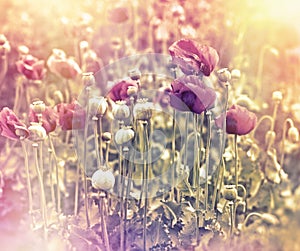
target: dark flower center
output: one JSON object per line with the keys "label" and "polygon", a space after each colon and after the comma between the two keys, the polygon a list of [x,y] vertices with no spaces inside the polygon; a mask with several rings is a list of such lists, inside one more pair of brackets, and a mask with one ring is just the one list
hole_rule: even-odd
{"label": "dark flower center", "polygon": [[187,92],[183,92],[181,95],[181,98],[184,103],[190,108],[192,108],[194,104],[196,99],[196,95],[193,92],[189,91],[185,91]]}

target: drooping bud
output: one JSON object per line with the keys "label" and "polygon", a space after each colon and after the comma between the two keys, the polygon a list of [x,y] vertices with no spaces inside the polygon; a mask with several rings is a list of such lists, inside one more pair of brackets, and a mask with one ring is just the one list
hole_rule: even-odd
{"label": "drooping bud", "polygon": [[273,131],[268,131],[265,136],[265,144],[270,146],[274,144],[276,136],[276,133]]}
{"label": "drooping bud", "polygon": [[294,127],[290,127],[288,131],[288,140],[292,142],[292,143],[296,143],[299,142],[299,132],[297,128],[293,126]]}

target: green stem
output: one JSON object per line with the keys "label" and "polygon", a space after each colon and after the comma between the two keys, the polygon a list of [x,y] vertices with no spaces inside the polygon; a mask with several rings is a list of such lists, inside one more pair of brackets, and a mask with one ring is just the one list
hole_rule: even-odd
{"label": "green stem", "polygon": [[96,154],[97,160],[97,165],[99,169],[102,163],[100,155],[99,138],[100,138],[98,132],[98,125],[99,125],[98,121],[98,117],[94,116],[93,117],[92,119],[94,123],[94,141]]}
{"label": "green stem", "polygon": [[29,166],[28,155],[26,147],[24,140],[26,138],[22,137],[21,136],[20,140],[22,148],[24,155],[25,168],[26,172],[27,189],[28,195],[29,213],[31,216],[32,224],[34,224],[33,215],[32,216],[33,207],[32,190],[30,177]]}
{"label": "green stem", "polygon": [[193,114],[194,132],[194,161],[193,172],[193,176],[192,187],[195,189],[197,189],[198,185],[198,176],[199,170],[197,170],[198,164],[198,140],[197,123],[197,115],[195,114]]}
{"label": "green stem", "polygon": [[44,234],[46,240],[47,238],[47,214],[46,203],[44,187],[42,176],[41,172],[40,172],[38,152],[39,151],[39,147],[38,143],[33,143],[32,145],[34,150],[35,160],[35,165],[39,183],[41,192],[41,196],[40,201],[41,206],[42,218],[44,222]]}
{"label": "green stem", "polygon": [[233,234],[234,224],[234,204],[231,200],[228,204],[229,204],[230,210],[230,224],[231,222],[230,227],[230,236],[234,235]]}
{"label": "green stem", "polygon": [[239,135],[235,134],[234,137],[234,144],[235,160],[234,164],[235,170],[235,186],[237,190],[238,188],[238,178],[239,180],[238,173],[238,158],[237,143],[237,136]]}
{"label": "green stem", "polygon": [[208,122],[207,129],[207,141],[205,155],[206,162],[205,175],[205,210],[207,213],[208,209],[208,196],[209,198],[208,189],[208,177],[209,161],[209,157],[211,141],[211,111],[207,111],[206,113],[207,119],[207,124]]}
{"label": "green stem", "polygon": [[170,200],[173,201],[174,201],[175,195],[175,151],[176,145],[175,141],[176,137],[176,110],[174,109],[173,108],[172,126],[172,143],[171,148],[172,146],[172,157],[171,164],[172,162],[171,169],[171,187]]}

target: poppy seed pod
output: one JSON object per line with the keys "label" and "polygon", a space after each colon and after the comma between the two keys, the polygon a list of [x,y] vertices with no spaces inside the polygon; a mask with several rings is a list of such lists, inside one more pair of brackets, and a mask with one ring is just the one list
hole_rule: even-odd
{"label": "poppy seed pod", "polygon": [[276,102],[280,102],[283,98],[282,92],[278,91],[274,91],[272,94],[272,100]]}
{"label": "poppy seed pod", "polygon": [[36,100],[38,101],[34,101],[32,104],[32,109],[35,113],[40,114],[44,112],[46,108],[46,106],[44,102],[40,100]]}
{"label": "poppy seed pod", "polygon": [[104,97],[94,97],[89,100],[90,115],[99,115],[103,116],[106,111],[108,106],[107,101]]}
{"label": "poppy seed pod", "polygon": [[289,141],[293,142],[291,143],[295,143],[299,142],[299,132],[297,128],[293,126],[294,127],[290,127],[288,131],[288,137]]}
{"label": "poppy seed pod", "polygon": [[115,178],[111,170],[104,170],[106,171],[101,170],[97,170],[92,176],[92,186],[96,189],[108,190],[112,189],[115,183]]}
{"label": "poppy seed pod", "polygon": [[102,135],[102,140],[106,142],[110,142],[111,140],[111,133],[109,132],[104,132]]}
{"label": "poppy seed pod", "polygon": [[220,81],[223,82],[227,82],[231,79],[231,75],[230,71],[226,68],[223,68],[217,71],[217,75]]}
{"label": "poppy seed pod", "polygon": [[233,69],[231,72],[231,78],[234,79],[239,79],[241,77],[241,73],[240,70],[236,69]]}
{"label": "poppy seed pod", "polygon": [[225,199],[229,201],[235,201],[237,197],[238,193],[237,195],[237,190],[235,185],[225,185],[223,194]]}
{"label": "poppy seed pod", "polygon": [[113,108],[112,112],[114,117],[118,120],[122,120],[127,119],[130,115],[130,108],[127,106],[125,101],[116,101],[116,105]]}
{"label": "poppy seed pod", "polygon": [[130,141],[134,138],[134,131],[129,127],[123,127],[116,132],[115,137],[115,141],[118,145],[122,145]]}
{"label": "poppy seed pod", "polygon": [[275,141],[276,135],[277,134],[273,131],[268,131],[265,136],[265,144],[268,145],[273,145]]}
{"label": "poppy seed pod", "polygon": [[95,78],[93,74],[93,72],[86,72],[88,73],[83,73],[82,75],[82,79],[84,86],[91,86],[95,84]]}
{"label": "poppy seed pod", "polygon": [[46,131],[44,127],[38,123],[34,122],[31,122],[31,124],[28,128],[30,134],[29,135],[28,139],[34,142],[36,142],[43,141],[47,136],[47,135]]}
{"label": "poppy seed pod", "polygon": [[128,73],[129,73],[129,77],[133,80],[137,81],[138,80],[141,78],[141,74],[140,70],[135,68],[135,69],[130,70]]}
{"label": "poppy seed pod", "polygon": [[133,109],[133,113],[135,118],[138,120],[147,120],[151,118],[152,114],[153,104],[147,101],[147,99],[138,99],[136,104]]}

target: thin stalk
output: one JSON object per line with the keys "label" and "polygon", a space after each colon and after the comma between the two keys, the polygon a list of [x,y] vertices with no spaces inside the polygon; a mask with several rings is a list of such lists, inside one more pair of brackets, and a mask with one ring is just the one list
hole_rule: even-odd
{"label": "thin stalk", "polygon": [[94,116],[93,115],[92,121],[93,119],[94,127],[94,141],[96,154],[97,160],[97,165],[99,169],[102,164],[102,163],[100,155],[99,138],[100,138],[98,132],[98,125],[99,125],[98,121],[98,117]]}
{"label": "thin stalk", "polygon": [[44,187],[43,182],[42,175],[40,171],[39,163],[39,159],[38,155],[39,147],[38,143],[33,143],[32,145],[34,150],[35,160],[35,165],[39,183],[41,192],[40,205],[41,207],[42,217],[44,224],[44,234],[46,240],[47,238],[47,214],[46,203]]}
{"label": "thin stalk", "polygon": [[206,113],[207,119],[207,124],[208,122],[207,128],[208,126],[207,137],[207,141],[205,155],[206,162],[205,173],[205,210],[207,213],[208,209],[208,196],[209,198],[208,191],[208,177],[209,161],[209,157],[211,141],[211,111],[207,111]]}
{"label": "thin stalk", "polygon": [[20,140],[22,148],[24,154],[24,158],[26,174],[27,187],[28,199],[29,209],[29,213],[31,216],[32,224],[34,224],[34,221],[32,213],[33,209],[33,208],[32,189],[31,184],[30,176],[29,167],[28,155],[26,147],[24,140],[26,138],[22,137],[21,136]]}
{"label": "thin stalk", "polygon": [[289,118],[284,121],[282,137],[281,148],[281,152],[280,163],[281,167],[283,167],[284,157],[284,151],[286,136],[287,127],[287,123],[289,123],[291,127],[294,127],[294,125],[293,121]]}
{"label": "thin stalk", "polygon": [[172,149],[171,151],[172,153],[172,157],[171,164],[172,162],[171,169],[171,187],[170,200],[173,201],[174,201],[175,193],[175,153],[176,149],[175,151],[176,144],[175,146],[176,130],[176,110],[174,109],[173,108],[172,126],[172,141],[171,145]]}
{"label": "thin stalk", "polygon": [[101,211],[102,213],[100,214],[101,220],[101,224],[104,238],[105,248],[106,246],[106,251],[110,251],[111,250],[110,245],[106,223],[105,217],[103,217],[107,215],[107,209],[106,204],[104,200],[104,197],[100,197],[100,201],[99,202],[101,206]]}
{"label": "thin stalk", "polygon": [[234,144],[235,160],[234,164],[235,172],[235,186],[237,190],[238,188],[238,178],[239,180],[238,173],[238,158],[237,143],[237,136],[239,135],[235,134],[234,137]]}
{"label": "thin stalk", "polygon": [[51,201],[55,209],[56,211],[56,209],[55,192],[54,187],[52,175],[53,171],[53,156],[52,151],[49,147],[48,151],[49,159],[49,178],[51,194]]}
{"label": "thin stalk", "polygon": [[54,157],[55,162],[55,166],[56,184],[57,188],[56,192],[57,192],[56,196],[57,198],[56,209],[58,214],[60,213],[61,209],[61,199],[60,188],[60,184],[58,168],[58,163],[56,153],[53,142],[52,137],[50,134],[48,136],[49,142],[53,157]]}
{"label": "thin stalk", "polygon": [[100,163],[101,165],[104,164],[102,147],[102,130],[103,132],[102,125],[102,120],[103,116],[101,114],[98,118],[98,123],[97,127],[98,133],[98,144],[99,148],[98,152],[99,150]]}
{"label": "thin stalk", "polygon": [[[86,109],[86,117],[84,131],[84,146],[83,153],[83,168],[84,190],[84,197],[85,213],[87,225],[87,228],[91,227],[90,226],[89,212],[88,199],[88,193],[87,188],[88,190],[86,174],[87,158],[87,136],[88,132],[89,114],[89,102],[87,102]],[[89,100],[90,92],[90,87],[86,87],[86,90],[87,100]]]}
{"label": "thin stalk", "polygon": [[229,204],[230,210],[230,224],[231,222],[230,227],[230,236],[234,235],[233,234],[234,222],[234,204],[231,200],[228,204]]}
{"label": "thin stalk", "polygon": [[148,197],[148,180],[149,172],[148,159],[147,157],[149,153],[148,154],[149,147],[149,143],[147,130],[147,126],[148,122],[147,121],[143,121],[142,123],[143,127],[144,140],[143,159],[143,166],[145,177],[144,175],[145,182],[144,186],[145,185],[144,189],[145,193],[144,209],[143,224],[143,250],[146,250],[146,233],[147,217]]}
{"label": "thin stalk", "polygon": [[273,113],[272,118],[271,129],[269,130],[274,131],[275,123],[277,115],[277,113],[280,102],[275,102]]}
{"label": "thin stalk", "polygon": [[193,174],[192,187],[195,189],[197,189],[198,185],[198,174],[199,170],[197,170],[198,164],[198,140],[197,123],[197,115],[195,114],[193,114],[194,132],[194,159]]}

